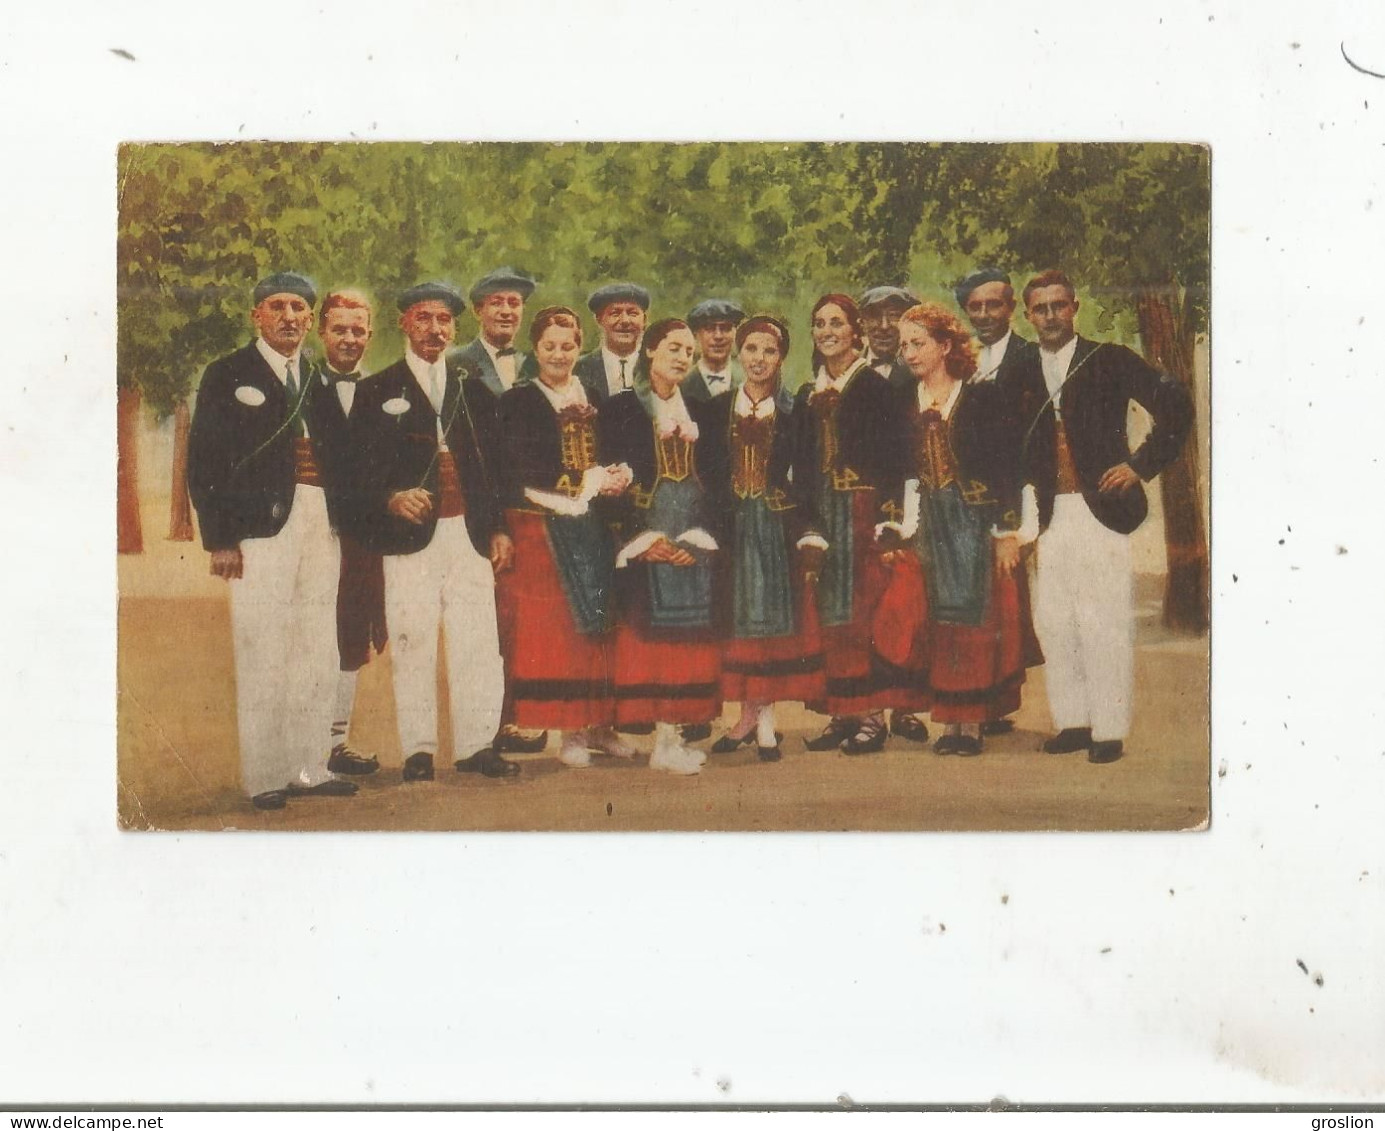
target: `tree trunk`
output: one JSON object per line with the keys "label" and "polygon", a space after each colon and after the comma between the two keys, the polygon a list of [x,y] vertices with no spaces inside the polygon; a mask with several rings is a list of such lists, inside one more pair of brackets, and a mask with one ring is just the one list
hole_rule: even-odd
{"label": "tree trunk", "polygon": [[138,388],[119,388],[117,406],[117,546],[120,554],[137,554],[143,552],[143,544],[138,491],[138,433],[140,398]]}
{"label": "tree trunk", "polygon": [[190,426],[190,411],[186,400],[179,402],[175,411],[175,431],[171,483],[170,524],[168,539],[175,541],[193,541],[193,528],[191,507],[187,484],[188,443]]}
{"label": "tree trunk", "polygon": [[[1207,631],[1209,620],[1209,581],[1206,530],[1202,512],[1198,447],[1195,428],[1177,458],[1160,474],[1168,568],[1164,604],[1164,625],[1174,631],[1197,634]],[[1194,402],[1194,351],[1196,336],[1176,287],[1143,288],[1137,299],[1138,322],[1145,355],[1152,365],[1181,382]]]}

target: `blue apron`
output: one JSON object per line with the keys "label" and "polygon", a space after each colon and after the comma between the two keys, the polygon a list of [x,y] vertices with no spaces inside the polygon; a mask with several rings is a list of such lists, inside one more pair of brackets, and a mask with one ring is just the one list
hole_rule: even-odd
{"label": "blue apron", "polygon": [[[680,543],[679,547],[693,554],[697,561],[693,566],[677,566],[666,563],[646,563],[650,601],[650,624],[655,629],[708,629],[712,623],[712,570],[709,553],[699,548]],[[703,488],[692,475],[681,481],[660,479],[654,489],[654,496],[648,512],[649,529],[663,531],[673,542],[686,531],[699,525],[698,516]]]}
{"label": "blue apron", "polygon": [[794,625],[790,563],[781,516],[771,510],[764,497],[740,500],[736,506],[733,557],[733,627],[736,638],[773,638],[793,635]]}
{"label": "blue apron", "polygon": [[614,583],[614,559],[609,531],[596,515],[590,512],[581,516],[552,515],[546,516],[546,531],[555,564],[577,631],[584,635],[598,635],[607,631],[612,625],[612,594]]}

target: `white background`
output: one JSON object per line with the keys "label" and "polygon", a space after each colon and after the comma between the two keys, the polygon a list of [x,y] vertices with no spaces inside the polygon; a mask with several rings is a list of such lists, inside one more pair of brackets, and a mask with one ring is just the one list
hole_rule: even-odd
{"label": "white background", "polygon": [[[1381,296],[1385,82],[1351,70],[1340,50],[1385,73],[1385,17],[1368,3],[783,4],[616,0],[599,4],[488,3],[31,5],[7,12],[0,54],[5,379],[0,386],[0,616],[5,627],[0,706],[0,1102],[397,1101],[937,1102],[1382,1100],[1385,1092],[1385,745],[1382,729]],[[114,152],[121,139],[370,138],[616,138],[1175,139],[1214,147],[1214,769],[1212,831],[1177,835],[123,835],[115,829]]]}

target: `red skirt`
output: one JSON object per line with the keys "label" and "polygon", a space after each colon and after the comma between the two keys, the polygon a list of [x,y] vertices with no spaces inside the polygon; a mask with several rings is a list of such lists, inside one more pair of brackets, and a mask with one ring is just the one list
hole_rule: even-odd
{"label": "red skirt", "polygon": [[548,540],[545,516],[510,510],[507,517],[515,547],[515,564],[507,586],[511,611],[509,652],[506,656],[508,697],[513,706],[513,720],[518,726],[571,730],[614,723],[615,718],[610,681],[611,634],[585,635],[577,631]]}
{"label": "red skirt", "polygon": [[795,608],[799,621],[798,631],[790,636],[758,639],[733,637],[724,645],[721,690],[723,701],[770,703],[782,700],[809,702],[821,700],[826,692],[823,646],[814,592],[804,584],[795,569]]}
{"label": "red skirt", "polygon": [[873,647],[873,624],[875,611],[890,581],[890,568],[881,561],[874,530],[877,520],[877,493],[873,490],[852,491],[853,565],[852,620],[847,624],[820,628],[825,661],[825,696],[807,704],[810,709],[835,716],[861,716],[887,707],[910,711],[928,710],[929,695],[905,672],[880,664]]}
{"label": "red skirt", "polygon": [[614,679],[617,725],[646,724],[660,722],[683,724],[708,722],[720,714],[721,702],[719,691],[721,662],[720,645],[715,642],[669,641],[657,638],[638,626],[629,622],[618,625],[615,635]]}

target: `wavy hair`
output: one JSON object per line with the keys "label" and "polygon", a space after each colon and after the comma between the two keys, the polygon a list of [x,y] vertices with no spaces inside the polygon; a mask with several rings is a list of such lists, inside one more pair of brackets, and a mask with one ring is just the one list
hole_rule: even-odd
{"label": "wavy hair", "polygon": [[977,355],[970,334],[955,315],[937,303],[921,303],[906,310],[901,317],[901,323],[907,322],[920,327],[938,342],[950,344],[951,348],[944,360],[944,367],[949,376],[959,380],[965,380],[975,373],[977,366]]}

